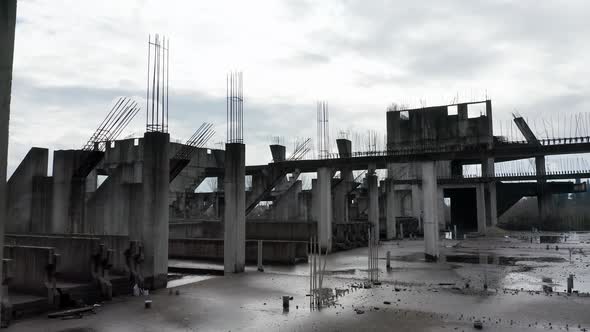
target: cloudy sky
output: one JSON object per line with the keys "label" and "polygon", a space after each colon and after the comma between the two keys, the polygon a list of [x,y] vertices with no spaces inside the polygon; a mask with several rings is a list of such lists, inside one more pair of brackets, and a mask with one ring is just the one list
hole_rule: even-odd
{"label": "cloudy sky", "polygon": [[[517,1],[373,1],[369,0],[327,1],[265,1],[45,0],[19,0],[18,7],[9,157],[9,175],[32,145],[56,149],[79,148],[85,143],[118,96],[133,96],[142,103],[145,93],[147,39],[149,34],[160,33],[170,37],[170,129],[172,138],[186,140],[203,121],[214,122],[217,131],[216,142],[225,141],[225,74],[232,69],[244,71],[244,129],[248,164],[270,162],[269,137],[281,134],[288,145],[296,137],[315,137],[315,103],[319,100],[329,101],[331,136],[342,130],[385,132],[385,111],[388,104],[395,102],[412,106],[448,104],[458,97],[460,102],[491,97],[497,122],[509,122],[510,113],[516,111],[532,119],[546,118],[549,123],[590,109],[590,45],[589,2],[584,0],[556,1],[521,0]],[[138,116],[123,136],[142,132],[146,118]]]}

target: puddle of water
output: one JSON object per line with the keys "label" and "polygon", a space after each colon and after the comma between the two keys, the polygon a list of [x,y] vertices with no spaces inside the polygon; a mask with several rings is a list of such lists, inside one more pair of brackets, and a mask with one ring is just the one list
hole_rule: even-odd
{"label": "puddle of water", "polygon": [[169,274],[168,279],[167,288],[172,288],[184,285],[198,282],[214,278],[219,276],[209,275],[193,275],[173,274]]}
{"label": "puddle of water", "polygon": [[564,258],[560,257],[531,257],[523,256],[515,257],[505,256],[483,255],[459,254],[453,255],[445,255],[446,261],[450,263],[484,264],[492,264],[506,266],[513,266],[517,265],[517,262],[537,262],[558,263],[568,261]]}

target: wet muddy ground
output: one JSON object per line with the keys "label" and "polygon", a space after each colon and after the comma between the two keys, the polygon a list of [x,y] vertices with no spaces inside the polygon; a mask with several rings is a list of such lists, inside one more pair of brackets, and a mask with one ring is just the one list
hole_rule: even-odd
{"label": "wet muddy ground", "polygon": [[[15,323],[7,331],[197,331],[369,331],[373,330],[410,331],[473,331],[474,320],[480,320],[487,331],[529,331],[545,330],[582,331],[590,326],[590,298],[587,294],[590,288],[590,234],[582,234],[562,234],[541,234],[560,238],[549,238],[523,233],[511,233],[503,236],[441,242],[441,259],[435,263],[425,262],[422,252],[424,244],[421,240],[383,242],[379,248],[379,285],[365,286],[367,274],[366,247],[328,255],[324,286],[339,296],[330,301],[331,305],[318,310],[310,310],[308,267],[305,263],[294,266],[265,266],[265,273],[257,272],[250,266],[244,274],[225,277],[211,275],[174,277],[169,289],[152,293],[149,297],[153,302],[151,309],[144,309],[145,296],[117,298],[98,309],[97,314],[73,320],[52,320],[41,317]],[[574,275],[574,294],[565,293],[566,279],[570,274]],[[172,261],[174,265],[202,267],[202,262]],[[292,296],[288,311],[283,309],[282,296]],[[386,270],[386,251],[392,253],[391,268]],[[220,268],[217,264],[207,263],[210,269]]]}

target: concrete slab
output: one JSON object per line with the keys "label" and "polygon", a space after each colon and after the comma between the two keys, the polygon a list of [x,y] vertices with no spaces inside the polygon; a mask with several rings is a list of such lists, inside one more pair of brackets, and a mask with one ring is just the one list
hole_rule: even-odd
{"label": "concrete slab", "polygon": [[[299,264],[293,267],[265,266],[265,273],[247,270],[243,274],[209,278],[195,283],[174,288],[180,295],[170,295],[168,290],[154,291],[149,298],[153,301],[151,309],[144,309],[144,301],[148,297],[122,297],[104,305],[97,313],[78,320],[50,320],[43,317],[17,322],[6,331],[59,331],[76,328],[97,331],[185,331],[189,330],[218,331],[251,331],[266,330],[297,331],[378,331],[382,330],[433,331],[473,330],[473,320],[481,320],[486,331],[510,331],[565,330],[566,326],[573,330],[590,326],[590,318],[587,314],[590,297],[585,295],[543,294],[541,284],[528,284],[532,291],[509,290],[505,278],[514,273],[514,269],[535,278],[552,271],[572,272],[584,279],[590,259],[583,254],[575,255],[572,265],[564,257],[569,257],[569,250],[546,250],[546,243],[530,243],[525,233],[514,233],[507,237],[470,239],[466,241],[441,241],[441,259],[435,263],[425,263],[422,250],[424,245],[422,240],[384,243],[379,249],[382,284],[368,289],[356,288],[367,278],[363,271],[366,264],[366,247],[329,255],[325,286],[332,289],[347,289],[348,293],[340,297],[329,307],[314,311],[309,309],[307,264]],[[568,245],[583,250],[590,250],[590,234],[579,234],[574,241],[571,237]],[[491,280],[487,291],[483,289],[483,279],[478,275],[486,269],[503,276],[496,285]],[[384,259],[387,250],[393,253],[392,269],[386,272]],[[283,310],[282,299],[284,295],[293,296],[289,312]],[[575,284],[582,290],[587,286],[581,280]],[[462,261],[455,261],[462,256],[470,257]],[[465,289],[465,281],[470,281],[470,287]],[[482,253],[487,258],[480,260]],[[541,262],[543,267],[534,265]]]}

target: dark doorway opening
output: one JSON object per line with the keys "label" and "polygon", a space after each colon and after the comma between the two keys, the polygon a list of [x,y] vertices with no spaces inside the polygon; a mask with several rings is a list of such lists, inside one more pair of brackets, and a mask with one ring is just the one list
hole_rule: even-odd
{"label": "dark doorway opening", "polygon": [[478,227],[477,222],[477,211],[476,188],[453,188],[451,189],[444,189],[444,196],[450,198],[451,202],[450,208],[451,210],[451,225],[457,225],[457,228],[460,233],[471,232],[476,232]]}

